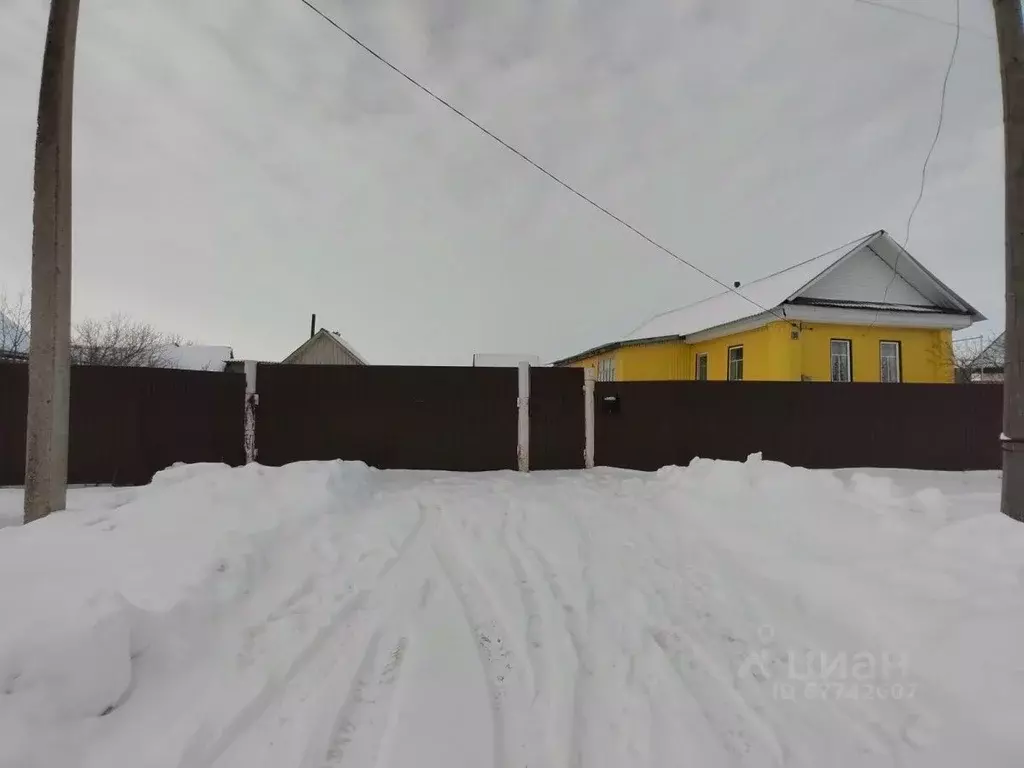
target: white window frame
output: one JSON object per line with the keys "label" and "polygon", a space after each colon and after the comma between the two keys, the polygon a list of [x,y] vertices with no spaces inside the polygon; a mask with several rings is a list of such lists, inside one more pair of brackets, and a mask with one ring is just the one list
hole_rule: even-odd
{"label": "white window frame", "polygon": [[614,358],[610,357],[601,359],[598,364],[598,368],[597,381],[610,382],[615,381],[615,362]]}
{"label": "white window frame", "polygon": [[[744,378],[744,354],[743,345],[735,345],[727,348],[727,379],[730,381],[742,381]],[[734,371],[734,363],[738,364],[738,376]],[[738,359],[734,359],[733,354],[738,351],[739,353]]]}
{"label": "white window frame", "polygon": [[[879,381],[883,383],[902,383],[902,356],[901,343],[896,340],[881,340],[879,343]],[[895,379],[887,380],[884,375],[885,368],[883,362],[887,357],[891,358],[893,355],[886,355],[884,351],[887,345],[895,348]]]}
{"label": "white window frame", "polygon": [[[830,354],[829,358],[830,372],[830,381],[837,383],[849,383],[853,381],[852,368],[852,339],[832,338],[830,341]],[[845,350],[846,370],[846,378],[836,378],[836,374],[835,363],[837,358],[842,359],[845,355],[837,355],[835,349],[836,344],[844,345]]]}
{"label": "white window frame", "polygon": [[[694,380],[701,381],[708,381],[709,357],[707,352],[697,353],[695,357],[695,361]],[[703,376],[701,376],[701,365],[703,362]]]}

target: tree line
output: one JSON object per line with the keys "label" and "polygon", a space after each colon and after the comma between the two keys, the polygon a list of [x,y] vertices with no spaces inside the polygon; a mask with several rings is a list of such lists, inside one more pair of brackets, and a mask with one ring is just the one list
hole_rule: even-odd
{"label": "tree line", "polygon": [[[130,367],[174,367],[174,358],[167,353],[171,347],[188,345],[179,335],[161,332],[154,327],[122,314],[113,314],[104,318],[85,319],[73,326],[70,355],[72,364]],[[11,361],[27,360],[31,330],[31,309],[29,303],[22,295],[11,301],[4,294],[0,294],[0,359]]]}

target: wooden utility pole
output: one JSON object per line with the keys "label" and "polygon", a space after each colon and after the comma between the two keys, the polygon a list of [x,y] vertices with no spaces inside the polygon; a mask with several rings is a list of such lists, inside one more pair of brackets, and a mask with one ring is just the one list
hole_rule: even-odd
{"label": "wooden utility pole", "polygon": [[1024,368],[1024,252],[1024,57],[1024,38],[1020,0],[993,0],[998,43],[1003,100],[1005,160],[1005,338],[1002,485],[1002,513],[1024,523]]}
{"label": "wooden utility pole", "polygon": [[73,78],[79,7],[79,0],[51,0],[39,96],[35,160],[32,258],[32,291],[24,514],[26,524],[66,506],[67,465],[70,382],[71,227]]}

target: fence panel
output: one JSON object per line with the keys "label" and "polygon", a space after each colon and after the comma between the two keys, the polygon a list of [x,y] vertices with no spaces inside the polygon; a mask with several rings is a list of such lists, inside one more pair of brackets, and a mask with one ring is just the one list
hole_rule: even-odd
{"label": "fence panel", "polygon": [[530,468],[538,470],[579,469],[584,467],[585,432],[584,425],[583,368],[532,368],[530,390]]}
{"label": "fence panel", "polygon": [[[175,463],[220,462],[235,466],[244,464],[244,375],[167,369],[76,366],[71,369],[68,481],[73,484],[96,484],[135,485],[148,483],[154,473]],[[27,365],[0,365],[0,389],[6,397],[0,398],[0,484],[19,485],[24,482],[27,388]]]}
{"label": "fence panel", "polygon": [[381,469],[424,469],[466,471],[512,469],[516,468],[518,372],[511,368],[408,367],[396,366],[332,366],[259,364],[255,383],[259,396],[256,423],[256,444],[259,463],[277,466],[299,460],[360,460]]}
{"label": "fence panel", "polygon": [[23,363],[0,363],[0,486],[22,484],[24,475],[26,428],[26,411],[28,386],[27,365]]}
{"label": "fence panel", "polygon": [[765,458],[810,468],[881,467],[944,470],[994,469],[1000,466],[1001,385],[992,384],[948,385],[831,384],[787,382],[598,382],[596,392],[596,459],[598,464],[639,469],[654,469],[670,464],[685,465],[696,456],[743,461],[748,454],[761,451]]}

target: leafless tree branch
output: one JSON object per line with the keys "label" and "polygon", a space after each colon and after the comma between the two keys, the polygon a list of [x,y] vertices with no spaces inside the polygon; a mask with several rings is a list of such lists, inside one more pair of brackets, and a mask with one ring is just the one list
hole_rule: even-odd
{"label": "leafless tree branch", "polygon": [[[162,333],[150,325],[136,321],[124,315],[115,314],[105,318],[83,320],[72,329],[71,356],[73,364],[130,367],[174,367],[174,357],[168,354],[169,347],[187,345],[180,335]],[[29,302],[22,294],[12,301],[0,292],[0,359],[24,359],[28,351],[31,332],[30,324],[31,314]]]}

